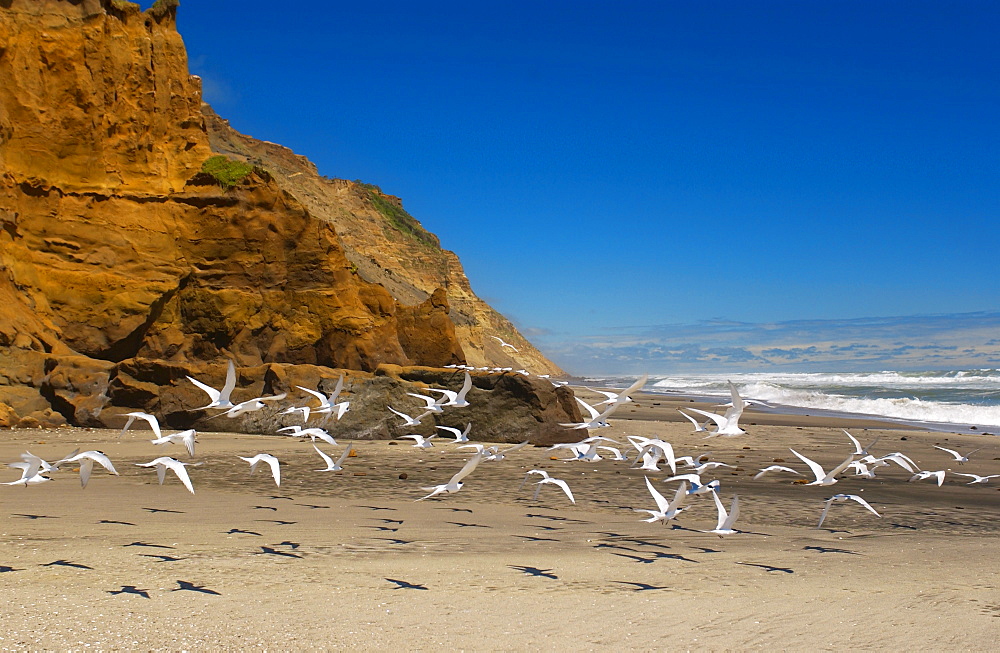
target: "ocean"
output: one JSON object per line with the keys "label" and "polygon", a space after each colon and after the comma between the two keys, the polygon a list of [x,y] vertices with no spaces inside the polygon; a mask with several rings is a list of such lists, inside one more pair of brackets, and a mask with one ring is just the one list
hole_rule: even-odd
{"label": "ocean", "polygon": [[[847,373],[761,373],[718,375],[679,374],[675,375],[651,375],[643,391],[691,397],[729,398],[727,380],[731,380],[745,399],[755,399],[798,413],[807,410],[837,415],[858,415],[890,419],[929,428],[946,429],[953,426],[968,430],[971,426],[996,432],[1000,426],[1000,368],[944,371],[890,371]],[[605,385],[609,387],[627,387],[636,377],[590,378],[582,380],[585,385]]]}

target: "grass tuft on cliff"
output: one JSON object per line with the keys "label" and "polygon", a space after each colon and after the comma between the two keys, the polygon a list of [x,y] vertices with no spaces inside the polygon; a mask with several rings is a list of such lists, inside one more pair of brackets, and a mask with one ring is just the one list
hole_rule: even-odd
{"label": "grass tuft on cliff", "polygon": [[201,171],[212,176],[224,190],[228,190],[243,181],[250,173],[254,171],[255,167],[246,163],[232,160],[222,155],[216,155],[206,160],[202,165]]}
{"label": "grass tuft on cliff", "polygon": [[419,221],[402,208],[387,200],[379,187],[375,185],[362,182],[358,179],[356,182],[373,205],[392,227],[403,234],[425,245],[436,249],[440,249],[440,242],[438,238],[423,228]]}
{"label": "grass tuft on cliff", "polygon": [[159,18],[166,14],[171,9],[176,9],[180,4],[179,0],[156,0],[150,8],[149,10],[155,17]]}
{"label": "grass tuft on cliff", "polygon": [[111,0],[111,5],[116,9],[123,11],[137,11],[141,9],[139,4],[135,2],[131,2],[127,0]]}

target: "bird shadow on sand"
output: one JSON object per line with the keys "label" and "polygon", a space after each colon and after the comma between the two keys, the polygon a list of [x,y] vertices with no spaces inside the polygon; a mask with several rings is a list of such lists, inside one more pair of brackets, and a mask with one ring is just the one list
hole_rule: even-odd
{"label": "bird shadow on sand", "polygon": [[391,583],[393,583],[398,586],[392,589],[396,590],[403,589],[424,590],[428,590],[429,588],[423,585],[417,584],[402,580],[387,578],[384,579]]}
{"label": "bird shadow on sand", "polygon": [[371,519],[376,519],[386,524],[391,524],[402,525],[404,522],[404,520],[400,520],[385,518],[368,518]]}
{"label": "bird shadow on sand", "polygon": [[611,582],[620,584],[633,586],[633,591],[667,590],[672,588],[665,586],[656,586],[645,583],[626,581],[611,581]]}
{"label": "bird shadow on sand", "polygon": [[189,591],[212,595],[221,596],[219,592],[207,588],[203,586],[199,586],[187,581],[181,580],[177,580],[179,587],[169,590],[174,592],[179,591]]}
{"label": "bird shadow on sand", "polygon": [[735,564],[760,568],[767,572],[774,572],[790,574],[794,573],[794,569],[780,567],[764,564],[756,563],[736,562]]}
{"label": "bird shadow on sand", "polygon": [[39,566],[62,566],[86,570],[91,570],[94,568],[84,564],[78,563],[73,562],[60,559],[49,563],[43,563]]}
{"label": "bird shadow on sand", "polygon": [[297,558],[301,559],[304,556],[298,555],[300,554],[284,551],[280,551],[271,547],[265,546],[261,546],[261,552],[254,552],[255,555],[270,555],[282,557]]}
{"label": "bird shadow on sand", "polygon": [[140,589],[132,585],[123,585],[120,590],[106,591],[109,595],[131,594],[143,597],[143,598],[150,599],[148,592],[149,590]]}
{"label": "bird shadow on sand", "polygon": [[661,551],[654,551],[650,552],[642,551],[636,551],[645,555],[652,556],[652,558],[646,558],[629,554],[619,553],[612,552],[612,555],[631,559],[638,563],[648,564],[661,559],[670,559],[693,563],[699,563],[701,562],[675,553],[665,553]]}
{"label": "bird shadow on sand", "polygon": [[372,539],[385,541],[393,544],[402,545],[411,544],[416,540],[404,540],[396,538],[370,538]]}
{"label": "bird shadow on sand", "polygon": [[136,524],[131,522],[122,521],[116,520],[102,519],[96,523],[103,524],[112,524],[121,525],[136,526]]}
{"label": "bird shadow on sand", "polygon": [[535,536],[519,535],[514,534],[512,537],[520,538],[526,541],[531,542],[561,542],[561,540],[553,538],[548,538]]}
{"label": "bird shadow on sand", "polygon": [[447,521],[443,523],[454,525],[461,528],[469,527],[476,528],[492,528],[492,527],[485,525],[471,523],[457,522],[451,521]]}
{"label": "bird shadow on sand", "polygon": [[144,507],[141,509],[154,514],[157,513],[185,514],[187,514],[183,511],[176,510],[170,509],[166,509],[150,507]]}
{"label": "bird shadow on sand", "polygon": [[472,514],[474,512],[470,509],[465,508],[443,507],[436,507],[435,510],[447,510],[453,512],[460,512]]}
{"label": "bird shadow on sand", "polygon": [[25,518],[33,520],[44,519],[56,519],[60,517],[45,515],[32,514],[18,513],[12,513],[12,516]]}
{"label": "bird shadow on sand", "polygon": [[262,534],[258,532],[237,528],[232,528],[227,531],[223,532],[223,534],[242,534],[254,536],[262,536]]}
{"label": "bird shadow on sand", "polygon": [[185,560],[185,558],[180,558],[172,556],[159,554],[138,554],[144,557],[157,559],[157,562],[173,562]]}
{"label": "bird shadow on sand", "polygon": [[275,511],[279,510],[277,508],[272,506],[267,506],[255,505],[250,507],[252,508],[250,509],[259,510],[264,510]]}
{"label": "bird shadow on sand", "polygon": [[584,520],[574,519],[556,515],[549,515],[538,513],[526,513],[524,517],[531,518],[536,518],[547,519],[552,521],[556,521],[570,523],[588,524],[593,523]]}
{"label": "bird shadow on sand", "polygon": [[290,525],[297,524],[297,521],[278,520],[264,519],[257,519],[256,522],[261,522],[272,523],[278,525]]}
{"label": "bird shadow on sand", "polygon": [[136,541],[131,543],[122,545],[123,548],[132,547],[158,548],[163,549],[174,549],[175,547],[167,545],[152,544],[140,541]]}
{"label": "bird shadow on sand", "polygon": [[330,506],[311,504],[295,504],[295,505],[311,509],[329,509]]}
{"label": "bird shadow on sand", "polygon": [[803,550],[810,551],[815,551],[819,553],[833,553],[855,555],[863,555],[852,550],[830,547],[818,546],[812,545],[814,546],[807,546],[803,547]]}
{"label": "bird shadow on sand", "polygon": [[891,528],[910,530],[916,531],[918,528],[913,526],[897,523],[890,523]]}
{"label": "bird shadow on sand", "polygon": [[5,565],[0,565],[0,573],[5,573],[12,572],[21,571],[22,569],[13,568],[13,567]]}
{"label": "bird shadow on sand", "polygon": [[508,565],[509,568],[519,571],[530,576],[557,580],[558,576],[552,573],[553,569],[541,569],[532,566],[512,565]]}
{"label": "bird shadow on sand", "polygon": [[294,501],[294,498],[292,497],[280,495],[265,495],[265,498],[272,500],[285,500]]}
{"label": "bird shadow on sand", "polygon": [[356,505],[355,507],[368,509],[375,511],[383,511],[381,510],[390,511],[396,511],[396,508],[378,506],[368,505]]}

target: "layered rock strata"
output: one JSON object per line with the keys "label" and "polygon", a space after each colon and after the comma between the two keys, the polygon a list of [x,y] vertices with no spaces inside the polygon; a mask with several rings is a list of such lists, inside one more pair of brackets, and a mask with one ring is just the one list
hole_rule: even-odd
{"label": "layered rock strata", "polygon": [[[318,378],[335,378],[335,368],[356,370],[374,386],[387,381],[371,375],[383,365],[439,367],[468,360],[451,317],[450,292],[429,286],[420,294],[393,293],[361,274],[360,266],[349,259],[333,222],[322,218],[260,168],[229,185],[200,170],[212,153],[201,107],[199,80],[187,74],[186,52],[175,27],[174,2],[159,3],[145,12],[122,0],[8,0],[0,3],[0,255],[0,425],[115,425],[118,414],[135,408],[157,413],[169,424],[200,424],[200,416],[179,417],[204,399],[186,405],[176,398],[177,379],[223,365],[227,358],[264,376],[300,378],[308,368]],[[400,388],[410,383],[400,373],[391,382]],[[552,392],[538,383],[532,393],[548,396]]]}

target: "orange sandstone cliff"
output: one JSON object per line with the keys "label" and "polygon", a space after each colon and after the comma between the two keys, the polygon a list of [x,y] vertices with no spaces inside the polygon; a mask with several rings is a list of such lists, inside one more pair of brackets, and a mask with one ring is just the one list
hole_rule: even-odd
{"label": "orange sandstone cliff", "polygon": [[[197,78],[188,75],[184,45],[175,28],[175,3],[163,2],[144,12],[121,0],[4,0],[0,8],[0,424],[63,423],[117,425],[111,418],[134,407],[173,416],[174,423],[197,424],[202,415],[184,416],[168,398],[186,374],[214,373],[228,357],[269,377],[268,390],[286,389],[291,381],[331,379],[334,368],[373,373],[385,365],[441,367],[457,363],[518,363],[484,343],[489,332],[525,346],[506,322],[473,296],[454,254],[433,247],[414,273],[414,245],[391,235],[368,249],[337,233],[356,224],[329,218],[350,212],[354,219],[387,219],[372,202],[372,190],[346,191],[355,199],[328,206],[329,197],[314,197],[278,178],[285,170],[271,161],[229,187],[200,170],[213,153]],[[554,421],[571,419],[577,411],[566,393],[555,393],[544,381],[522,377],[517,393],[544,394],[544,410],[533,410],[535,436],[554,437]],[[455,373],[442,371],[421,376],[447,385]],[[406,373],[385,374],[403,395]],[[526,347],[530,361],[543,368],[545,359]],[[365,256],[384,273],[372,274]],[[356,375],[359,395],[367,377]],[[451,302],[468,304],[457,312]]]}

